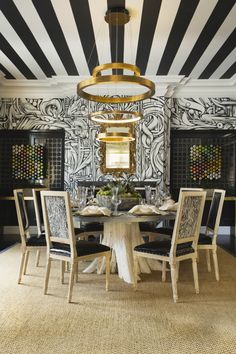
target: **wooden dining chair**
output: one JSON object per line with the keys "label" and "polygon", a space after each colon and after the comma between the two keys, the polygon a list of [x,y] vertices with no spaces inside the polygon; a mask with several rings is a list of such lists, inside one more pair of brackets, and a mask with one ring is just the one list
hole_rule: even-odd
{"label": "wooden dining chair", "polygon": [[[75,273],[78,268],[78,262],[81,260],[89,260],[98,257],[106,256],[106,290],[108,290],[110,267],[110,259],[111,253],[110,248],[102,244],[76,239],[73,224],[72,214],[69,193],[62,191],[42,191],[41,194],[43,216],[45,228],[47,245],[47,263],[44,290],[44,294],[47,293],[50,270],[52,260],[60,260],[64,266],[66,262],[70,262],[70,272],[68,296],[68,302],[71,302],[73,284]],[[64,274],[63,269],[62,270],[62,274]]]}
{"label": "wooden dining chair", "polygon": [[215,189],[213,193],[212,199],[210,207],[206,224],[205,234],[200,234],[198,242],[198,250],[205,250],[206,252],[207,267],[209,272],[211,271],[211,267],[210,252],[212,252],[216,279],[218,282],[220,278],[219,275],[219,270],[217,252],[217,239],[220,223],[225,195],[225,190]]}
{"label": "wooden dining chair", "polygon": [[[42,210],[41,201],[40,192],[44,190],[49,190],[46,188],[33,188],[32,191],[33,201],[35,213],[37,230],[38,234],[39,237],[44,236],[45,238],[45,232],[44,228]],[[41,250],[37,250],[36,259],[36,266],[38,266],[39,265],[40,251]]]}
{"label": "wooden dining chair", "polygon": [[197,246],[200,228],[206,195],[206,192],[202,191],[188,191],[184,192],[181,192],[179,198],[179,203],[173,231],[172,239],[170,240],[148,242],[137,246],[134,249],[135,281],[134,287],[137,288],[138,266],[138,257],[141,257],[155,259],[163,262],[162,279],[164,282],[166,278],[166,262],[170,264],[172,287],[174,303],[178,301],[177,285],[178,271],[178,266],[179,262],[190,259],[192,260],[192,264],[195,289],[196,293],[199,293],[198,275],[197,266]]}
{"label": "wooden dining chair", "polygon": [[[171,238],[173,231],[173,226],[167,226],[165,227],[161,226],[163,227],[156,227],[152,234],[152,240],[156,239],[158,237]],[[180,194],[181,192],[192,191],[202,191],[205,189],[201,188],[194,188],[188,187],[190,188],[185,187],[181,187],[183,188],[180,188]]]}
{"label": "wooden dining chair", "polygon": [[30,251],[34,250],[38,251],[44,249],[45,249],[46,243],[45,236],[41,234],[42,235],[34,235],[30,234],[30,228],[27,210],[25,201],[24,196],[24,189],[15,189],[13,192],[15,201],[17,217],[18,221],[20,235],[21,241],[21,259],[19,275],[18,280],[18,284],[22,283],[21,282],[22,276],[26,274],[28,259]]}

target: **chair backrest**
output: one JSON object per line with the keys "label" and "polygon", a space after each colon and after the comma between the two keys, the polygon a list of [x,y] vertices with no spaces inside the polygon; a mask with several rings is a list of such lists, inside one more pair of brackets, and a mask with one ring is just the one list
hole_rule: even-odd
{"label": "chair backrest", "polygon": [[74,231],[70,200],[69,193],[65,191],[40,191],[44,223],[45,229],[48,252],[54,243],[65,245],[66,244],[70,246],[70,254],[71,258],[77,257],[76,246],[75,248],[76,241]]}
{"label": "chair backrest", "polygon": [[188,191],[181,191],[178,202],[178,207],[173,232],[172,238],[171,255],[175,256],[177,248],[179,244],[188,243],[192,243],[193,248],[197,251],[197,246],[199,235],[202,218],[205,203],[206,195],[206,191],[194,191],[190,190]]}
{"label": "chair backrest", "polygon": [[213,233],[212,243],[216,243],[216,240],[220,223],[225,195],[225,190],[215,189],[213,193],[212,199],[209,211],[206,226],[206,234],[211,233]]}
{"label": "chair backrest", "polygon": [[43,217],[42,210],[41,199],[40,192],[42,191],[49,190],[45,188],[33,188],[32,191],[34,206],[37,227],[38,235],[42,234],[44,229]]}
{"label": "chair backrest", "polygon": [[15,203],[18,222],[20,234],[22,245],[26,246],[26,237],[29,236],[29,222],[26,205],[24,197],[24,190],[22,189],[16,189],[13,191],[14,195]]}

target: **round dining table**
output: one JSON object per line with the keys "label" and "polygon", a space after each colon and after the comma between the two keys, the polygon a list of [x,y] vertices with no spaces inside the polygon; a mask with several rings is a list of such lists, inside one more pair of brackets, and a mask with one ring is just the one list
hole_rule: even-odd
{"label": "round dining table", "polygon": [[[104,228],[103,237],[101,243],[108,246],[112,249],[111,264],[111,273],[118,272],[119,277],[128,283],[134,283],[134,271],[133,250],[135,246],[144,243],[144,241],[140,234],[139,223],[142,222],[147,222],[158,223],[162,221],[172,220],[175,219],[175,212],[167,212],[162,214],[148,215],[134,215],[127,212],[121,212],[117,215],[105,216],[96,215],[90,216],[74,215],[73,218],[75,227],[79,226],[83,223],[87,223],[96,222],[104,224]],[[139,257],[138,261],[139,273],[149,273],[153,270],[161,270],[162,266],[159,261]],[[83,272],[88,273],[96,272],[99,274],[105,273],[105,261],[104,257],[95,259]]]}

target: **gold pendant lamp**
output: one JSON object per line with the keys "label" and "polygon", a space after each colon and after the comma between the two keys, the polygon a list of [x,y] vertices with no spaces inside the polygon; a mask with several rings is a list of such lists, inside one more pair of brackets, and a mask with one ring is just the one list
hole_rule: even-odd
{"label": "gold pendant lamp", "polygon": [[[98,110],[89,114],[90,119],[98,123],[113,125],[122,124],[133,123],[137,122],[143,118],[142,112],[123,109],[117,109],[121,105],[138,102],[140,102],[153,96],[155,92],[155,84],[148,79],[141,77],[141,73],[139,68],[132,64],[118,62],[116,59],[116,62],[99,65],[94,68],[92,72],[92,76],[88,79],[81,81],[77,86],[77,92],[79,96],[89,101],[107,104],[111,107],[117,104],[115,109]],[[117,33],[118,26],[123,26],[130,21],[130,16],[128,10],[123,8],[113,8],[106,11],[105,20],[109,25],[116,26],[116,35]],[[97,138],[97,140],[105,142],[111,142],[112,139],[117,142],[131,141],[136,139],[134,137],[130,137],[128,133],[124,133],[124,136],[107,133],[100,133]],[[99,88],[104,87],[112,87],[116,87],[116,94],[104,95]],[[128,84],[131,89],[131,93],[125,94],[122,91],[122,87],[127,86]],[[117,74],[120,69],[130,72],[132,74]],[[112,74],[105,74],[103,73],[108,70],[112,70]],[[119,87],[120,92],[117,92]],[[118,46],[118,39],[116,44]]]}

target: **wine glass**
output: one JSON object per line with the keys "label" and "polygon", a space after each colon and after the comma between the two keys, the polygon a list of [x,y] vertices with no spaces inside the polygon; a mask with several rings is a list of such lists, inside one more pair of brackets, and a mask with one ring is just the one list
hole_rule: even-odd
{"label": "wine glass", "polygon": [[111,202],[114,206],[113,216],[114,215],[118,215],[118,210],[117,212],[119,204],[121,204],[121,199],[119,195],[119,189],[118,187],[114,187],[112,192],[113,192],[111,200]]}

